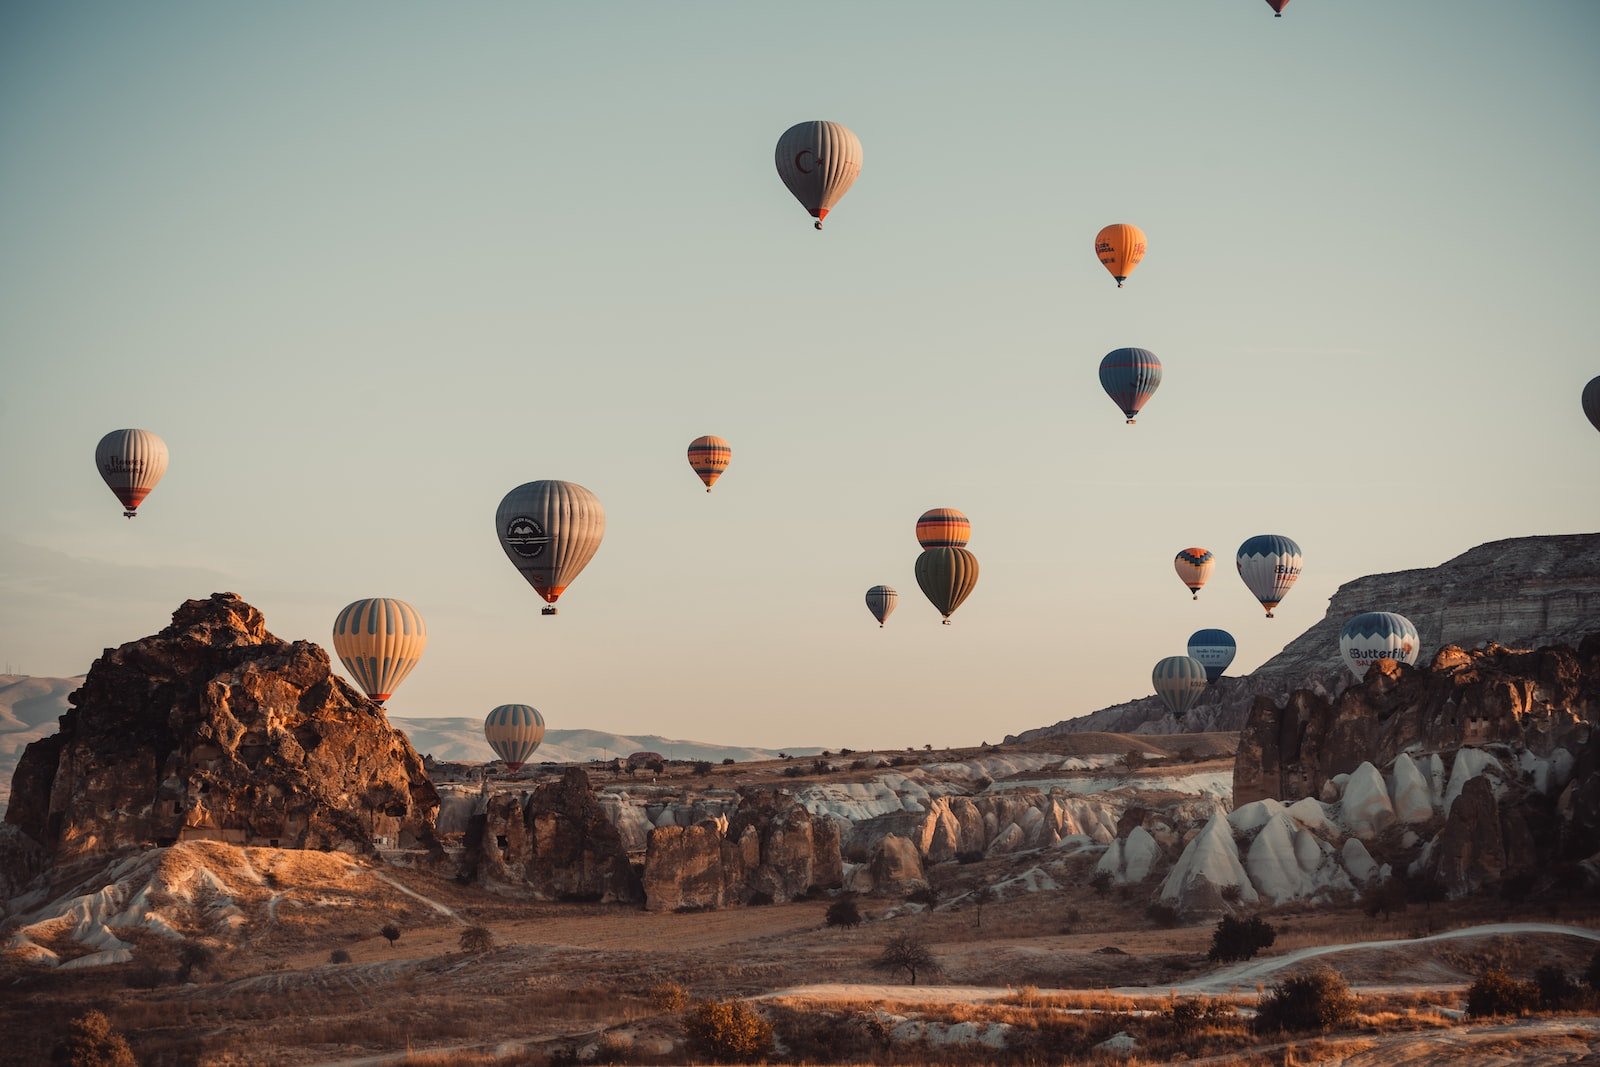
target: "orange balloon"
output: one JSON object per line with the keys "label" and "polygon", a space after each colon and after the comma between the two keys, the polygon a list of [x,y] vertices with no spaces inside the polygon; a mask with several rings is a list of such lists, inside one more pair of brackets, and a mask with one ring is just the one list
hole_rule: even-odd
{"label": "orange balloon", "polygon": [[1095,243],[1095,252],[1100,261],[1116,280],[1119,287],[1140,263],[1147,251],[1147,239],[1140,228],[1131,224],[1120,223],[1106,226],[1099,231]]}

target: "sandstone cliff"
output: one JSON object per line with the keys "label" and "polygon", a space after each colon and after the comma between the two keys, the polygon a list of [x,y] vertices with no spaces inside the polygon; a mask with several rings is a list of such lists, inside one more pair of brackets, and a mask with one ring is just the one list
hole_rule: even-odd
{"label": "sandstone cliff", "polygon": [[1241,729],[1258,698],[1281,702],[1294,690],[1304,689],[1324,697],[1334,697],[1354,680],[1339,658],[1338,633],[1349,618],[1364,611],[1385,610],[1403,613],[1418,627],[1424,664],[1446,644],[1469,649],[1492,642],[1519,649],[1556,644],[1577,645],[1584,635],[1600,626],[1600,533],[1510,539],[1481,545],[1436,567],[1365,576],[1342,585],[1331,598],[1326,616],[1247,677],[1221,679],[1179,725],[1153,695],[1005,738],[1007,744],[1067,732],[1166,733]]}
{"label": "sandstone cliff", "polygon": [[241,844],[369,852],[381,847],[438,850],[431,823],[439,800],[418,756],[377,705],[332,674],[326,651],[310,641],[283,642],[267,631],[261,613],[230,592],[184,603],[161,633],[106,651],[92,666],[54,735],[29,743],[16,769],[6,821],[57,858],[192,839],[213,839]]}

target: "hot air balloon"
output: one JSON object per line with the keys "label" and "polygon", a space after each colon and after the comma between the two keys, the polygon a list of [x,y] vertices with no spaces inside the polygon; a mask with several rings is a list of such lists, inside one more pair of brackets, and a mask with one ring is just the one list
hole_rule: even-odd
{"label": "hot air balloon", "polygon": [[387,700],[419,661],[426,645],[426,626],[416,609],[404,601],[390,598],[367,598],[348,604],[336,617],[333,628],[334,649],[349,673],[372,699],[381,703]]}
{"label": "hot air balloon", "polygon": [[937,547],[925,549],[916,560],[915,572],[918,583],[924,593],[943,616],[943,623],[949,626],[949,618],[971,593],[976,585],[979,570],[977,558],[967,549],[960,547]]}
{"label": "hot air balloon", "polygon": [[1153,669],[1152,678],[1156,692],[1174,717],[1181,720],[1186,712],[1205,691],[1208,684],[1206,668],[1197,660],[1188,656],[1172,656],[1160,660]]}
{"label": "hot air balloon", "polygon": [[1095,252],[1100,261],[1115,279],[1119,289],[1139,264],[1146,253],[1147,243],[1145,235],[1139,227],[1130,224],[1120,223],[1106,226],[1100,230],[1095,240]]}
{"label": "hot air balloon", "polygon": [[545,722],[540,712],[534,707],[524,704],[507,704],[498,706],[489,713],[485,721],[484,734],[492,749],[512,772],[519,771],[541,743],[545,733]]}
{"label": "hot air balloon", "polygon": [[1208,628],[1197,631],[1189,637],[1187,644],[1187,655],[1204,665],[1208,684],[1214,684],[1223,674],[1235,657],[1237,646],[1232,635],[1222,629]]}
{"label": "hot air balloon", "polygon": [[1214,567],[1214,555],[1210,550],[1197,547],[1191,547],[1179,551],[1173,561],[1176,573],[1193,594],[1193,599],[1197,600],[1199,591],[1206,583]]}
{"label": "hot air balloon", "polygon": [[866,592],[865,601],[869,610],[879,623],[881,628],[897,606],[898,596],[897,591],[886,585],[876,585]]}
{"label": "hot air balloon", "polygon": [[1415,626],[1405,616],[1388,612],[1366,612],[1351,618],[1342,629],[1339,640],[1341,654],[1347,665],[1359,680],[1364,677],[1369,667],[1378,660],[1389,659],[1415,666],[1420,650],[1420,640]]}
{"label": "hot air balloon", "polygon": [[524,484],[510,491],[499,504],[495,519],[496,533],[507,556],[548,605],[541,614],[556,615],[555,602],[596,553],[606,528],[603,508],[593,493],[576,483],[554,480],[541,480]]}
{"label": "hot air balloon", "polygon": [[860,173],[863,156],[861,143],[853,132],[838,123],[823,121],[809,121],[794,125],[781,136],[775,149],[775,163],[780,177],[791,192],[816,220],[815,229],[821,230],[825,218],[837,202],[849,189]]}
{"label": "hot air balloon", "polygon": [[1585,387],[1582,394],[1582,407],[1591,424],[1600,430],[1600,377],[1595,377]]}
{"label": "hot air balloon", "polygon": [[106,434],[96,446],[96,465],[105,483],[123,504],[125,518],[133,518],[140,504],[162,478],[168,466],[168,450],[163,440],[153,433],[140,429],[120,429]]}
{"label": "hot air balloon", "polygon": [[1236,561],[1239,574],[1247,586],[1266,609],[1266,617],[1273,618],[1273,610],[1281,601],[1300,575],[1303,563],[1303,555],[1299,546],[1289,538],[1280,535],[1264,534],[1249,538],[1239,548]]}
{"label": "hot air balloon", "polygon": [[923,513],[916,522],[916,534],[918,542],[924,549],[945,547],[962,548],[966,546],[970,537],[970,522],[962,512],[952,508],[934,508]]}
{"label": "hot air balloon", "polygon": [[726,470],[731,460],[731,447],[725,439],[712,435],[697,437],[688,447],[687,453],[689,463],[706,487],[707,494],[711,491],[711,487]]}
{"label": "hot air balloon", "polygon": [[1128,424],[1134,424],[1137,414],[1154,393],[1161,382],[1162,368],[1160,360],[1150,351],[1139,348],[1119,348],[1107,354],[1100,364],[1099,373],[1102,387],[1125,415]]}
{"label": "hot air balloon", "polygon": [[1273,9],[1275,16],[1281,18],[1283,10],[1286,7],[1289,0],[1266,0],[1269,6]]}

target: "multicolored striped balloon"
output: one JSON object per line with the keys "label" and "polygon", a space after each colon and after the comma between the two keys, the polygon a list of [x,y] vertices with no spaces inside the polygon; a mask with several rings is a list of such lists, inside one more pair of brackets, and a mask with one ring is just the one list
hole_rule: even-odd
{"label": "multicolored striped balloon", "polygon": [[1106,226],[1099,231],[1095,240],[1095,251],[1098,259],[1114,277],[1119,288],[1142,260],[1147,250],[1146,236],[1140,228],[1131,224],[1120,223]]}
{"label": "multicolored striped balloon", "polygon": [[1187,711],[1205,691],[1207,686],[1207,673],[1203,664],[1188,656],[1175,656],[1161,659],[1152,671],[1152,679],[1157,694],[1174,717],[1181,720]]}
{"label": "multicolored striped balloon", "polygon": [[1363,679],[1372,664],[1385,658],[1415,666],[1420,652],[1420,640],[1417,629],[1408,618],[1392,612],[1366,612],[1351,618],[1342,629],[1339,640],[1341,656],[1358,679]]}
{"label": "multicolored striped balloon", "polygon": [[1159,386],[1162,375],[1162,362],[1151,352],[1141,348],[1119,348],[1107,354],[1100,363],[1099,374],[1102,387],[1124,414],[1129,425],[1134,424],[1137,415]]}
{"label": "multicolored striped balloon", "polygon": [[407,602],[390,598],[368,598],[353,602],[338,613],[333,626],[333,642],[336,653],[359,686],[375,701],[385,702],[418,662],[426,646],[426,627],[420,614]]}
{"label": "multicolored striped balloon", "polygon": [[859,176],[863,159],[862,145],[855,134],[841,124],[821,120],[798,123],[780,137],[775,150],[775,163],[780,177],[788,189],[816,220],[815,228],[820,231],[829,212]]}
{"label": "multicolored striped balloon", "polygon": [[1178,551],[1174,563],[1176,573],[1193,594],[1193,599],[1198,600],[1198,593],[1208,580],[1214,568],[1215,556],[1210,550],[1197,547],[1191,547]]}
{"label": "multicolored striped balloon", "polygon": [[897,606],[898,596],[897,591],[886,585],[876,585],[867,591],[865,597],[866,606],[879,623],[881,628]]}
{"label": "multicolored striped balloon", "polygon": [[121,429],[105,434],[96,447],[96,465],[105,483],[123,504],[125,518],[134,518],[138,507],[160,480],[167,469],[169,457],[167,446],[159,436],[143,429]]}
{"label": "multicolored striped balloon", "polygon": [[712,435],[706,435],[697,438],[689,444],[687,454],[689,463],[706,487],[706,493],[710,492],[712,486],[726,470],[731,461],[731,447],[725,439]]}
{"label": "multicolored striped balloon", "polygon": [[485,721],[484,734],[492,749],[512,772],[519,771],[541,743],[545,733],[545,722],[540,712],[532,706],[523,704],[507,704],[498,706],[489,713]]}
{"label": "multicolored striped balloon", "polygon": [[962,548],[967,545],[971,531],[969,519],[961,512],[953,508],[934,508],[923,513],[916,522],[916,534],[919,544],[924,548]]}
{"label": "multicolored striped balloon", "polygon": [[1221,677],[1236,655],[1237,645],[1233,636],[1225,630],[1208,628],[1194,632],[1188,639],[1187,650],[1189,656],[1199,662],[1205,667],[1208,684],[1213,684]]}
{"label": "multicolored striped balloon", "polygon": [[1279,535],[1264,534],[1249,538],[1239,548],[1236,561],[1238,571],[1245,584],[1266,609],[1266,617],[1274,618],[1273,612],[1300,575],[1303,563],[1303,555],[1299,546],[1289,538]]}
{"label": "multicolored striped balloon", "polygon": [[508,493],[498,506],[495,521],[497,535],[508,559],[549,605],[541,613],[554,616],[556,601],[597,552],[605,531],[605,513],[597,497],[583,486],[559,480],[540,480],[519,486]]}
{"label": "multicolored striped balloon", "polygon": [[949,626],[949,618],[972,592],[978,579],[978,561],[970,551],[961,547],[936,547],[923,550],[916,562],[915,573],[920,588],[942,615],[944,624]]}

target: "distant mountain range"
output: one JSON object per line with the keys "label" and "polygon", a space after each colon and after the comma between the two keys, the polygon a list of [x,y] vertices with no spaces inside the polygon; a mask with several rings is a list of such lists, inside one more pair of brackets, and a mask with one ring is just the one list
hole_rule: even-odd
{"label": "distant mountain range", "polygon": [[[624,735],[598,730],[549,730],[533,761],[578,763],[622,757],[638,751],[653,751],[669,759],[753,761],[778,758],[780,751],[795,756],[813,756],[824,750],[815,746],[797,746],[778,750],[667,738],[657,735]],[[83,683],[84,677],[56,678],[0,674],[0,813],[8,803],[12,777],[23,748],[31,741],[56,733],[58,717],[68,711],[67,696]],[[481,719],[464,717],[391,718],[392,725],[406,733],[416,751],[442,761],[485,762],[494,757],[483,737]]]}

